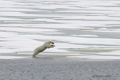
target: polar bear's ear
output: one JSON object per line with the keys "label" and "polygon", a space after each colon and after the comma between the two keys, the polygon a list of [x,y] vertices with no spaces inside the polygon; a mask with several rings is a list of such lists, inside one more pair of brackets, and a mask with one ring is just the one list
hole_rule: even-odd
{"label": "polar bear's ear", "polygon": [[49,40],[44,43],[50,43],[54,44],[54,41],[50,40]]}

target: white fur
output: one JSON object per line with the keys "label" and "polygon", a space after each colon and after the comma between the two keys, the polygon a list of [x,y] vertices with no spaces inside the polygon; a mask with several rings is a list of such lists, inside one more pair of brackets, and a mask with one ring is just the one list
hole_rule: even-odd
{"label": "white fur", "polygon": [[37,56],[35,55],[37,55],[41,52],[42,52],[48,48],[52,48],[55,47],[54,42],[50,41],[45,42],[43,45],[42,45],[36,48],[35,48],[34,52],[32,56],[35,57]]}

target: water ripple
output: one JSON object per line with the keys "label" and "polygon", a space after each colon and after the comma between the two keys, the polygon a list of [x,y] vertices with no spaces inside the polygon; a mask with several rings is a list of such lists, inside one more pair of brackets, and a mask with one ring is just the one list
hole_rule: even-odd
{"label": "water ripple", "polygon": [[85,54],[89,54],[102,55],[103,57],[103,54],[110,55],[106,53],[113,52],[116,54],[119,52],[120,48],[120,27],[120,13],[119,9],[120,5],[119,6],[120,1],[118,0],[87,0],[67,0],[69,1],[61,0],[54,0],[50,1],[42,0],[10,0],[12,1],[6,0],[1,0],[0,3],[0,42],[1,54],[6,54],[4,53],[11,55],[14,53],[26,53],[28,52],[32,54],[33,49],[37,46],[41,45],[44,41],[49,40],[54,40],[56,44],[56,48],[49,50],[48,50],[44,53],[58,53],[65,54],[63,53]]}

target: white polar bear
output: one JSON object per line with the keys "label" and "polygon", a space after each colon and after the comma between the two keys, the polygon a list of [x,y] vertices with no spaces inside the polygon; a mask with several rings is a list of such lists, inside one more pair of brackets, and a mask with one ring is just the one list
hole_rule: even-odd
{"label": "white polar bear", "polygon": [[36,57],[36,55],[37,55],[41,52],[42,52],[48,48],[52,48],[55,47],[54,42],[50,41],[45,42],[43,45],[42,45],[36,48],[35,49],[33,54],[32,57]]}

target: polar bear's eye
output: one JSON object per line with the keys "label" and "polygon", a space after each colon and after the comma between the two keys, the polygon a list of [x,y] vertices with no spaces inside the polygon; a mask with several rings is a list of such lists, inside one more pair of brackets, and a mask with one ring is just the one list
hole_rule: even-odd
{"label": "polar bear's eye", "polygon": [[54,44],[54,42],[50,42],[53,44]]}

